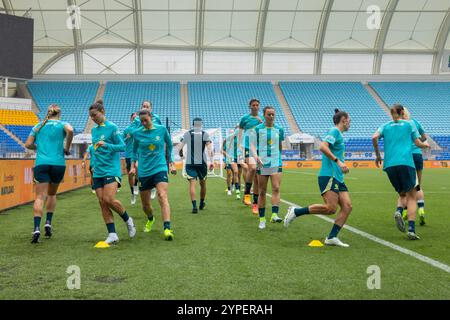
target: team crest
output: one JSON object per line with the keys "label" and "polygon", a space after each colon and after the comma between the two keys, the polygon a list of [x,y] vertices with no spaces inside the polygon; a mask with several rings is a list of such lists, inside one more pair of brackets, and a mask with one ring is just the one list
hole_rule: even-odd
{"label": "team crest", "polygon": [[151,144],[149,146],[149,150],[152,151],[156,150],[155,149],[155,145]]}

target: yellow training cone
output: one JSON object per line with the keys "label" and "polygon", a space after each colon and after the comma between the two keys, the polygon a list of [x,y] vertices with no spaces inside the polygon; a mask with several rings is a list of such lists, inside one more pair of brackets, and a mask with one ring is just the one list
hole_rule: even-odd
{"label": "yellow training cone", "polygon": [[98,248],[109,248],[110,246],[109,244],[104,241],[100,241],[93,247]]}
{"label": "yellow training cone", "polygon": [[308,246],[313,247],[321,247],[325,245],[319,240],[314,240],[312,241],[308,244]]}

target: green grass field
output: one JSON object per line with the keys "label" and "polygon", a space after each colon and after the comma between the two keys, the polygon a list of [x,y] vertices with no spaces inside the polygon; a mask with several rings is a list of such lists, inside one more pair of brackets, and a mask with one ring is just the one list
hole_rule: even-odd
{"label": "green grass field", "polygon": [[[331,228],[331,223],[313,216],[300,217],[286,230],[282,224],[269,224],[265,231],[257,230],[258,220],[240,201],[226,195],[224,181],[218,178],[208,180],[207,209],[196,216],[191,214],[187,182],[178,175],[170,180],[170,199],[175,240],[171,242],[164,241],[158,207],[155,202],[157,220],[155,229],[148,235],[141,232],[146,221],[139,204],[130,206],[128,186],[124,187],[118,196],[136,222],[138,233],[135,239],[129,240],[123,221],[116,215],[116,225],[121,242],[110,249],[94,249],[95,242],[106,238],[106,231],[95,196],[86,188],[60,195],[53,221],[54,237],[37,245],[30,245],[32,226],[32,206],[28,205],[13,209],[0,216],[0,299],[450,299],[450,274],[436,267],[344,229],[339,235],[342,240],[350,244],[350,248],[321,247],[313,248],[306,245],[313,239],[323,240]],[[427,226],[417,226],[417,232],[423,239],[419,241],[410,241],[396,229],[393,218],[396,196],[385,175],[380,170],[352,170],[347,180],[353,202],[353,211],[347,224],[370,234],[450,266],[450,170],[432,169],[425,171],[423,187],[426,193]],[[315,170],[285,170],[281,190],[283,199],[302,205],[320,201]],[[72,264],[81,268],[81,290],[70,290],[66,287],[67,269]],[[381,289],[369,290],[367,286],[367,268],[372,265],[380,266],[381,273]],[[283,218],[287,208],[283,203],[279,213]]]}

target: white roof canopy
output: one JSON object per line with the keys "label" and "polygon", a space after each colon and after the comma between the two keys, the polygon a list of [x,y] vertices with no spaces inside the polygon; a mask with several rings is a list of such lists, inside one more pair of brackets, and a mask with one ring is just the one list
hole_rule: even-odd
{"label": "white roof canopy", "polygon": [[[264,53],[288,53],[309,54],[314,57],[313,73],[321,73],[323,54],[354,53],[372,55],[373,73],[380,73],[383,54],[419,54],[432,56],[432,73],[438,73],[443,51],[450,48],[449,32],[450,26],[450,0],[144,0],[1,0],[0,12],[22,16],[31,16],[35,22],[34,48],[35,74],[62,72],[60,67],[50,70],[59,60],[70,55],[65,64],[73,60],[74,67],[68,66],[68,73],[123,73],[142,74],[148,69],[144,64],[144,50],[172,50],[193,52],[194,73],[203,73],[203,53],[207,51],[231,51],[250,52],[254,54],[254,73],[262,73]],[[378,13],[372,10],[379,10],[380,28],[369,28],[368,24]],[[70,24],[75,19],[80,28],[71,29]]]}

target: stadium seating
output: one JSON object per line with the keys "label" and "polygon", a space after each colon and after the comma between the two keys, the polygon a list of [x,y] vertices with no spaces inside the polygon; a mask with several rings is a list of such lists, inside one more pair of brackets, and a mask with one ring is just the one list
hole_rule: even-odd
{"label": "stadium seating", "polygon": [[[0,110],[0,124],[1,124],[15,135],[24,142],[25,142],[33,126],[38,123],[38,119],[36,115],[32,111],[18,110]],[[15,143],[10,143],[9,145],[16,147],[17,142],[13,141]],[[15,149],[14,152],[18,152]]]}
{"label": "stadium seating", "polygon": [[58,104],[62,110],[61,120],[67,121],[73,126],[75,133],[83,131],[89,116],[88,111],[89,106],[94,102],[99,85],[99,82],[68,82],[60,81],[56,82],[34,81],[29,81],[28,86],[29,90],[33,98],[40,110],[39,117],[42,120],[46,115],[48,106],[54,103]]}
{"label": "stadium seating", "polygon": [[333,126],[332,117],[334,113],[334,109],[338,108],[349,113],[351,118],[351,129],[345,134],[346,138],[364,138],[368,139],[382,123],[389,121],[389,117],[380,107],[367,91],[361,83],[357,82],[280,82],[280,86],[290,107],[294,117],[300,128],[304,132],[315,136],[322,137],[331,126]]}
{"label": "stadium seating", "polygon": [[25,151],[23,147],[20,145],[7,134],[2,130],[0,130],[0,156],[4,156],[5,153],[13,153],[17,152],[17,153]]}
{"label": "stadium seating", "polygon": [[[427,133],[446,151],[450,150],[450,115],[448,111],[450,107],[450,82],[371,82],[370,84],[376,91],[386,104],[390,106],[396,103],[401,104],[408,108],[413,118],[417,119],[422,125]],[[450,159],[448,152],[443,152],[435,158],[438,160],[443,160]]]}
{"label": "stadium seating", "polygon": [[31,131],[33,127],[34,126],[23,126],[9,125],[5,125],[6,128],[10,131],[22,141],[25,143],[25,142]]}
{"label": "stadium seating", "polygon": [[190,124],[195,117],[202,117],[205,128],[233,128],[239,121],[241,116],[249,112],[248,103],[251,98],[258,98],[261,103],[261,112],[264,106],[270,105],[275,107],[276,111],[276,122],[284,129],[287,136],[290,132],[290,128],[273,89],[273,85],[269,82],[188,82]]}
{"label": "stadium seating", "polygon": [[371,82],[370,84],[376,91],[388,106],[399,103],[408,108],[413,118],[417,119],[423,126],[426,132],[431,135],[450,135],[450,114],[448,111],[450,107],[450,82]]}
{"label": "stadium seating", "polygon": [[180,94],[180,82],[107,82],[104,97],[104,101],[108,119],[118,125],[121,130],[130,124],[130,114],[139,110],[142,103],[145,100],[151,101],[153,105],[153,111],[159,115],[164,125],[167,117],[169,119],[171,130],[175,130],[180,129],[182,124]]}

